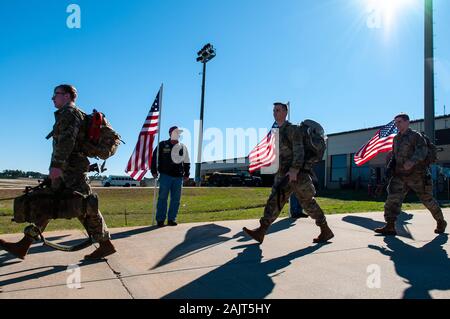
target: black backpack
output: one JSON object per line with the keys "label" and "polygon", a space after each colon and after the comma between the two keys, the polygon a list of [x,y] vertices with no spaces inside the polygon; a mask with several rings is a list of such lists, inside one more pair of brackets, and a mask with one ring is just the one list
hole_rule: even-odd
{"label": "black backpack", "polygon": [[305,161],[312,165],[317,163],[321,161],[325,153],[326,148],[325,133],[323,127],[318,123],[312,120],[308,119],[300,123],[299,127],[302,133],[303,137],[303,142],[305,150]]}

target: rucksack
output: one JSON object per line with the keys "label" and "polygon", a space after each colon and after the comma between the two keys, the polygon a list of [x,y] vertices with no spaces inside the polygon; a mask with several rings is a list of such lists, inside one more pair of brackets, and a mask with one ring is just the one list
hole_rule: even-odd
{"label": "rucksack", "polygon": [[105,115],[94,109],[92,114],[89,115],[78,109],[82,116],[82,126],[80,130],[79,138],[81,150],[87,157],[94,158],[99,158],[103,160],[107,159],[115,154],[119,145],[120,145],[121,139],[120,135],[115,131],[106,119]]}
{"label": "rucksack", "polygon": [[303,142],[305,150],[305,162],[309,162],[311,164],[315,164],[321,161],[325,153],[326,148],[325,133],[323,127],[318,123],[312,120],[308,119],[300,123],[299,127],[302,133],[303,137]]}
{"label": "rucksack", "polygon": [[419,133],[426,142],[427,148],[428,150],[427,155],[423,163],[428,166],[436,162],[437,162],[438,158],[437,155],[438,151],[436,145],[433,143],[431,141],[428,136],[427,136],[423,133]]}

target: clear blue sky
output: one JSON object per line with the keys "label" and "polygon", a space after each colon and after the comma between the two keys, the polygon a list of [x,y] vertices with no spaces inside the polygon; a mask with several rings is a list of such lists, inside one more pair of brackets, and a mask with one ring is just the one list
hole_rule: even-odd
{"label": "clear blue sky", "polygon": [[[217,57],[208,64],[205,121],[205,127],[230,128],[269,127],[273,121],[271,110],[273,101],[290,101],[292,106],[291,118],[295,123],[305,118],[317,119],[331,133],[385,124],[398,112],[407,112],[414,118],[423,118],[423,0],[390,0],[403,2],[392,17],[390,27],[384,24],[379,28],[368,28],[368,0],[278,0],[177,1],[61,0],[31,0],[27,1],[0,1],[0,136],[0,169],[47,171],[51,150],[51,142],[44,139],[54,123],[51,95],[55,85],[65,82],[74,84],[79,90],[78,104],[88,112],[94,107],[103,111],[126,142],[109,162],[109,173],[122,174],[135,145],[139,130],[161,83],[165,85],[162,115],[162,138],[167,138],[167,129],[176,123],[193,131],[194,122],[199,116],[201,80],[201,65],[195,61],[196,53],[204,44],[211,42],[217,50]],[[436,110],[436,114],[442,114],[444,103],[450,110],[450,0],[435,0]],[[66,8],[71,2],[81,6],[81,29],[69,29],[66,25]]]}

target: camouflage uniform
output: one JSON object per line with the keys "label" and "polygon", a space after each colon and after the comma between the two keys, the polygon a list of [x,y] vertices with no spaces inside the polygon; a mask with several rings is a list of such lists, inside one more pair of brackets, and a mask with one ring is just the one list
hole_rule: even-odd
{"label": "camouflage uniform", "polygon": [[[274,186],[265,207],[264,214],[260,221],[263,225],[269,226],[276,220],[280,213],[283,207],[287,202],[291,194],[294,193],[306,213],[315,220],[318,226],[326,225],[326,219],[324,213],[317,203],[314,197],[316,193],[309,171],[312,167],[305,162],[305,153],[302,133],[298,126],[290,124],[287,120],[279,129],[279,168],[275,177]],[[280,207],[278,207],[277,184],[284,178],[291,168],[300,170],[296,182],[285,183],[280,190],[282,194],[280,197]]]}
{"label": "camouflage uniform", "polygon": [[[385,205],[385,213],[384,215],[386,222],[395,222],[398,216],[401,212],[402,203],[409,189],[414,191],[423,204],[431,213],[436,221],[440,221],[444,220],[442,211],[432,194],[432,181],[429,169],[423,162],[427,158],[428,149],[425,139],[417,132],[409,129],[403,134],[397,134],[394,139],[393,144],[393,156],[389,165],[395,170],[389,182],[388,189],[388,196]],[[404,169],[404,164],[409,160],[415,164],[409,172]]]}
{"label": "camouflage uniform", "polygon": [[[80,152],[80,140],[85,132],[79,132],[82,125],[82,113],[72,102],[64,106],[55,112],[55,123],[53,127],[53,150],[50,167],[55,168],[60,168],[63,172],[62,179],[54,185],[52,182],[52,188],[57,188],[61,186],[87,195],[91,194],[91,189],[88,183],[87,173],[90,165],[88,158]],[[88,209],[86,215],[78,217],[90,235],[98,242],[105,241],[110,239],[110,235],[101,213],[97,210],[93,211]],[[43,231],[49,220],[43,220],[36,225]]]}

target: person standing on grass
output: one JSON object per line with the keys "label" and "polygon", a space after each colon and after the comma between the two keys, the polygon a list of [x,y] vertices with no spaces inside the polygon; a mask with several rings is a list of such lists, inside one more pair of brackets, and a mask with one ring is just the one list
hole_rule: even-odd
{"label": "person standing on grass", "polygon": [[[190,170],[190,164],[189,155],[186,146],[178,141],[182,131],[176,126],[172,126],[169,131],[170,139],[160,142],[153,152],[151,171],[152,175],[156,180],[159,172],[159,191],[156,216],[157,226],[163,227],[167,215],[169,226],[177,226],[176,220],[180,204],[183,181],[189,180]],[[167,211],[167,204],[170,192],[170,205]]]}
{"label": "person standing on grass", "polygon": [[291,195],[289,199],[290,209],[290,217],[294,219],[303,218],[308,218],[309,216],[303,212],[303,209],[298,200],[295,194],[291,194]]}

